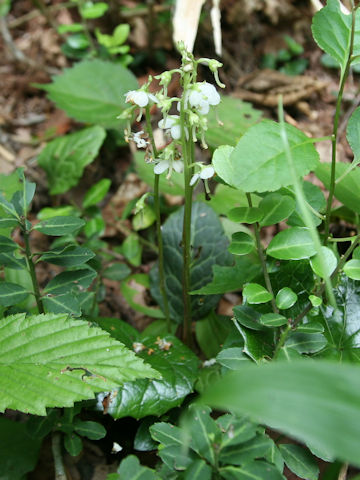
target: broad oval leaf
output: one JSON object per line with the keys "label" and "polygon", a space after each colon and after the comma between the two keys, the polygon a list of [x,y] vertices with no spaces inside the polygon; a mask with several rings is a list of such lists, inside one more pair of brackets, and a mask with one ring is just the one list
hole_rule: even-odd
{"label": "broad oval leaf", "polygon": [[217,362],[221,365],[231,370],[236,370],[241,367],[244,361],[249,361],[249,359],[244,353],[242,348],[236,347],[231,348],[226,348],[220,351],[216,358]]}
{"label": "broad oval leaf", "polygon": [[[240,370],[231,372],[207,389],[203,397],[204,402],[214,407],[233,411],[240,415],[247,414],[255,420],[311,445],[355,466],[360,466],[358,443],[360,435],[360,366],[321,360],[313,361],[296,361],[290,362],[274,362],[264,365],[244,364]],[[276,398],[276,401],[269,401],[269,398]]]}
{"label": "broad oval leaf", "polygon": [[161,415],[170,409],[181,404],[183,400],[193,389],[193,385],[197,377],[199,361],[195,354],[185,346],[182,342],[172,335],[167,335],[163,338],[155,337],[146,337],[133,344],[133,348],[138,351],[138,355],[148,364],[154,367],[161,375],[161,379],[153,380],[138,380],[134,382],[127,382],[121,387],[109,393],[99,394],[97,408],[103,411],[106,404],[105,411],[115,418],[130,416],[138,419],[150,415]]}
{"label": "broad oval leaf", "polygon": [[272,295],[267,289],[260,285],[255,283],[249,283],[245,285],[243,291],[243,295],[248,303],[253,304],[259,304],[268,302],[272,299]]}
{"label": "broad oval leaf", "polygon": [[0,282],[0,305],[5,307],[17,304],[25,300],[29,293],[21,286],[14,283],[8,282]]}
{"label": "broad oval leaf", "polygon": [[67,267],[72,267],[84,264],[96,255],[89,249],[84,247],[80,247],[68,246],[64,250],[60,251],[56,251],[48,252],[44,253],[40,258],[42,261],[46,261],[50,263]]}
{"label": "broad oval leaf", "polygon": [[345,263],[345,264],[343,269],[345,274],[350,278],[354,280],[360,280],[360,259],[352,259]]}
{"label": "broad oval leaf", "polygon": [[36,85],[47,91],[49,98],[53,101],[71,117],[82,122],[100,125],[106,128],[117,128],[121,127],[121,122],[117,117],[126,108],[125,95],[129,90],[134,90],[138,88],[137,80],[131,72],[118,63],[112,63],[98,59],[81,61],[54,78],[52,84]]}
{"label": "broad oval leaf", "polygon": [[91,206],[95,205],[101,201],[106,195],[110,187],[111,183],[111,179],[104,178],[91,187],[86,193],[83,200],[82,205],[83,203],[83,208],[87,208]]}
{"label": "broad oval leaf", "polygon": [[337,265],[337,259],[334,253],[330,248],[322,246],[320,252],[318,253],[310,259],[310,263],[311,267],[315,274],[323,278],[328,277],[333,273]]}
{"label": "broad oval leaf", "polygon": [[[19,249],[19,245],[10,238],[4,236],[0,236],[0,251],[1,253],[5,253],[12,252],[18,249]],[[1,224],[0,227],[1,229]]]}
{"label": "broad oval leaf", "polygon": [[69,216],[57,216],[43,220],[33,228],[44,234],[52,236],[60,236],[68,234],[73,232],[79,229],[85,225],[85,221],[77,217]]}
{"label": "broad oval leaf", "polygon": [[316,250],[308,228],[298,227],[292,227],[278,233],[271,241],[267,249],[267,254],[275,258],[283,260],[299,260],[309,258],[315,254]]}
{"label": "broad oval leaf", "polygon": [[258,208],[254,207],[238,207],[230,210],[227,214],[228,218],[233,222],[253,224],[253,223],[258,222],[262,219],[263,215],[262,211]]}
{"label": "broad oval leaf", "polygon": [[[223,180],[233,187],[249,192],[257,192],[274,191],[292,183],[292,177],[286,156],[280,132],[280,125],[275,122],[266,120],[248,129],[233,150],[227,146],[218,148],[214,154],[212,162],[216,172]],[[307,136],[302,132],[294,127],[287,124],[286,131],[297,174],[300,178],[317,167],[319,160],[319,155]]]}
{"label": "broad oval leaf", "polygon": [[327,344],[327,340],[325,336],[321,333],[304,333],[300,331],[294,331],[296,332],[291,332],[286,341],[284,346],[295,350],[299,353],[316,353],[322,350]]}
{"label": "broad oval leaf", "polygon": [[65,136],[60,137],[53,140],[47,144],[38,157],[38,163],[46,172],[50,188],[50,193],[54,195],[65,192],[77,184],[83,172],[84,168],[94,160],[105,138],[105,130],[100,126],[96,125]]}
{"label": "broad oval leaf", "polygon": [[281,453],[288,468],[298,476],[301,478],[308,480],[317,480],[319,475],[319,467],[313,455],[307,450],[303,447],[298,445],[292,444],[280,444],[279,447]]}
{"label": "broad oval leaf", "polygon": [[96,272],[90,268],[84,268],[79,270],[69,271],[63,272],[54,277],[46,286],[44,292],[49,293],[53,295],[58,295],[70,292],[72,289],[79,287],[85,289],[89,287],[96,276]]}
{"label": "broad oval leaf", "polygon": [[69,319],[67,315],[44,315],[28,316],[19,314],[1,319],[0,325],[0,386],[2,393],[0,400],[0,412],[8,408],[38,415],[46,415],[46,407],[70,407],[77,401],[93,398],[94,393],[115,387],[127,381],[148,377],[159,378],[159,374],[119,342],[111,338],[108,333],[96,327],[89,328],[87,321]]}
{"label": "broad oval leaf", "polygon": [[272,193],[267,195],[266,195],[260,203],[259,208],[263,215],[260,224],[262,226],[266,226],[273,225],[282,221],[289,217],[295,209],[295,199],[290,196],[286,195],[282,195],[277,193]]}
{"label": "broad oval leaf", "polygon": [[280,472],[275,465],[259,460],[242,465],[241,467],[237,466],[227,466],[220,469],[221,477],[226,480],[271,480],[285,480],[285,478]]}
{"label": "broad oval leaf", "polygon": [[288,287],[284,287],[277,293],[276,298],[276,304],[279,309],[282,310],[290,308],[295,304],[298,298],[297,294],[290,288]]}
{"label": "broad oval leaf", "polygon": [[261,315],[260,319],[260,323],[268,327],[278,327],[287,324],[287,318],[282,315],[275,313],[269,313]]}
{"label": "broad oval leaf", "polygon": [[249,253],[254,249],[255,245],[254,240],[252,236],[244,232],[237,232],[232,235],[231,243],[228,248],[229,252],[235,255],[245,255]]}

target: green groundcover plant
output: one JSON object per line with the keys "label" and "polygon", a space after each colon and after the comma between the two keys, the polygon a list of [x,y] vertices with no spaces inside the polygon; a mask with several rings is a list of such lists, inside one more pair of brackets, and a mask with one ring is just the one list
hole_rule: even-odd
{"label": "green groundcover plant", "polygon": [[[156,466],[143,466],[135,455],[127,456],[107,479],[239,479],[280,480],[285,478],[285,466],[302,479],[317,480],[322,462],[327,480],[345,478],[348,467],[359,468],[360,408],[360,281],[359,212],[360,108],[354,110],[347,123],[346,136],[355,158],[351,164],[338,162],[336,151],[344,88],[352,67],[360,62],[360,11],[354,3],[349,14],[342,13],[339,0],[331,0],[313,17],[312,30],[315,41],[340,67],[340,78],[331,136],[313,139],[285,121],[280,96],[277,121],[264,120],[250,107],[251,124],[227,127],[227,109],[222,109],[218,61],[206,58],[197,59],[180,43],[181,65],[156,77],[159,90],[154,92],[152,77],[138,90],[135,78],[122,66],[106,63],[107,75],[113,67],[121,70],[123,85],[116,87],[115,116],[105,108],[107,98],[89,94],[99,109],[88,110],[84,102],[69,102],[67,85],[102,63],[97,59],[80,63],[45,88],[73,117],[94,125],[48,144],[39,157],[39,163],[47,172],[52,195],[64,192],[77,183],[85,166],[94,159],[105,138],[116,127],[126,124],[125,139],[136,144],[136,172],[152,189],[128,207],[124,215],[133,225],[122,244],[113,250],[101,237],[106,225],[99,207],[110,187],[110,179],[102,179],[87,192],[80,206],[66,205],[40,210],[36,223],[30,213],[36,186],[27,180],[22,169],[0,179],[0,262],[2,270],[0,285],[0,392],[0,412],[10,409],[23,412],[22,423],[0,416],[0,445],[1,479],[21,479],[35,467],[43,439],[51,434],[56,479],[67,479],[62,454],[78,455],[82,449],[82,436],[97,441],[108,434],[96,411],[118,419],[131,416],[139,421],[133,450],[157,452]],[[142,333],[120,319],[99,316],[98,304],[104,299],[104,277],[118,281],[122,295],[133,309],[155,319]],[[234,307],[232,317],[217,314],[217,305],[223,293],[241,291],[242,303]],[[224,125],[226,144],[217,144],[213,134],[217,107]],[[134,282],[149,290],[156,306],[137,303]],[[38,279],[37,264],[55,265],[58,273],[44,283]],[[331,160],[321,164],[315,143],[331,141]],[[35,232],[48,237],[48,250],[39,252],[33,249],[31,239]],[[143,251],[150,251],[155,260],[149,274],[139,273]],[[261,240],[261,229],[277,224],[281,227],[266,247]],[[184,195],[183,206],[169,209],[163,194]],[[336,237],[333,227],[340,219],[350,227],[348,237]],[[168,86],[176,75],[182,88],[178,97],[168,97]],[[215,85],[197,78],[200,64],[212,73]],[[305,178],[311,171],[326,186],[327,194]],[[155,142],[154,121],[163,133],[163,144]],[[211,150],[211,162],[205,161],[199,150]],[[54,174],[53,159],[59,159],[60,175]],[[73,171],[70,167],[74,151],[78,152]],[[85,412],[98,420],[87,420]]]}

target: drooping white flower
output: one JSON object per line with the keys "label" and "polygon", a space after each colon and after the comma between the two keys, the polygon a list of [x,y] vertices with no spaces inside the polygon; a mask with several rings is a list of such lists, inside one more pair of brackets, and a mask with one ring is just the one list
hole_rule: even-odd
{"label": "drooping white flower", "polygon": [[193,186],[199,179],[206,180],[207,180],[212,177],[215,173],[215,171],[212,165],[204,165],[198,164],[201,168],[201,170],[193,175],[190,181],[190,186]]}
{"label": "drooping white flower", "polygon": [[133,140],[136,144],[137,148],[146,148],[146,147],[148,143],[142,136],[144,133],[144,131],[140,131],[135,133],[134,132],[132,139],[133,137]]}
{"label": "drooping white flower", "polygon": [[169,131],[171,135],[174,140],[177,140],[181,138],[181,134],[180,117],[177,115],[169,115],[164,119],[160,120],[158,123],[159,128]]}
{"label": "drooping white flower", "polygon": [[166,170],[170,170],[167,176],[168,179],[171,175],[173,169],[175,171],[180,174],[183,170],[183,162],[180,160],[173,160],[170,158],[168,159],[161,160],[155,165],[154,169],[154,173],[157,174],[161,174],[165,172]]}
{"label": "drooping white flower", "polygon": [[209,112],[210,106],[216,105],[220,103],[220,96],[215,87],[211,84],[207,82],[201,82],[203,83],[196,82],[193,86],[186,99],[192,108],[195,108],[200,114],[205,115]]}
{"label": "drooping white flower", "polygon": [[148,105],[150,101],[151,102],[157,103],[157,99],[153,94],[146,92],[142,90],[134,90],[130,91],[125,94],[126,98],[126,103],[131,103],[136,105],[140,107],[144,107]]}

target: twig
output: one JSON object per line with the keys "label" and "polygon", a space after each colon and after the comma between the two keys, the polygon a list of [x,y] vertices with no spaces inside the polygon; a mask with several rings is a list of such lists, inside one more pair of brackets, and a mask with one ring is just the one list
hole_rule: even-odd
{"label": "twig", "polygon": [[344,463],[341,468],[339,473],[338,480],[346,480],[347,476],[348,467],[348,463]]}
{"label": "twig", "polygon": [[[17,18],[8,22],[8,26],[10,29],[18,27],[27,22],[43,14],[38,10],[32,10],[32,11]],[[61,10],[69,8],[75,8],[76,4],[72,2],[66,2],[64,3],[47,7],[49,12],[54,12],[54,13]]]}
{"label": "twig", "polygon": [[54,460],[55,472],[55,480],[67,480],[67,478],[63,461],[61,449],[61,436],[60,432],[53,432],[52,437],[52,451]]}

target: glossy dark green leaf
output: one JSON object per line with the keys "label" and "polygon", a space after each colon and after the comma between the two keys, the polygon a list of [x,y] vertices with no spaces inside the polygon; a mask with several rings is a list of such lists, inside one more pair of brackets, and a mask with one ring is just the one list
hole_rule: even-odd
{"label": "glossy dark green leaf", "polygon": [[[250,127],[242,137],[234,149],[221,150],[221,155],[215,151],[213,162],[216,173],[229,185],[248,192],[257,192],[274,191],[293,182],[280,132],[280,125],[274,121],[264,120],[258,124]],[[286,131],[297,174],[300,178],[305,175],[311,170],[315,169],[319,162],[319,155],[305,134],[287,123]]]}
{"label": "glossy dark green leaf", "polygon": [[249,361],[248,356],[244,354],[243,349],[238,347],[234,347],[232,348],[226,348],[220,351],[216,358],[217,362],[221,365],[231,370],[235,370],[241,367],[244,361]]}
{"label": "glossy dark green leaf", "polygon": [[8,282],[0,282],[0,305],[7,307],[8,306],[14,305],[23,301],[28,296],[28,292],[21,286],[14,283]]}
{"label": "glossy dark green leaf", "polygon": [[0,251],[2,254],[5,253],[12,252],[18,249],[19,249],[19,245],[10,238],[4,236],[0,236]]}
{"label": "glossy dark green leaf", "polygon": [[278,327],[287,324],[288,321],[287,318],[280,314],[274,313],[269,313],[261,315],[259,320],[261,324],[266,326],[267,327]]}
{"label": "glossy dark green leaf", "polygon": [[279,447],[281,453],[288,468],[293,472],[299,477],[308,480],[317,480],[319,475],[319,467],[315,459],[308,450],[298,445],[292,444],[280,444]]}
{"label": "glossy dark green leaf", "polygon": [[22,480],[27,473],[32,472],[37,463],[41,444],[41,438],[33,438],[28,435],[26,423],[22,422],[17,422],[2,416],[0,418],[0,454],[1,476],[1,480]]}
{"label": "glossy dark green leaf", "polygon": [[134,440],[134,449],[138,451],[149,451],[157,449],[157,444],[151,437],[149,429],[157,420],[157,417],[150,416],[143,419],[139,424]]}
{"label": "glossy dark green leaf", "polygon": [[103,277],[107,278],[111,280],[121,281],[126,279],[131,273],[131,269],[124,263],[115,263],[108,267],[103,271]]}
{"label": "glossy dark green leaf", "polygon": [[230,466],[225,467],[220,470],[221,477],[227,480],[285,480],[285,477],[277,470],[275,466],[264,461],[254,461],[240,467]]}
{"label": "glossy dark green leaf", "polygon": [[111,179],[104,178],[91,187],[86,193],[82,202],[83,208],[87,208],[91,206],[95,205],[102,201],[108,192],[111,184]]}
{"label": "glossy dark green leaf", "polygon": [[138,331],[128,323],[125,322],[117,318],[103,317],[98,317],[94,320],[101,328],[109,333],[114,338],[125,344],[128,348],[133,349],[133,343],[139,339],[140,335]]}
{"label": "glossy dark green leaf", "polygon": [[[0,218],[0,229],[9,228],[13,228],[20,224],[16,218]],[[1,207],[1,202],[0,205]]]}
{"label": "glossy dark green leaf", "polygon": [[255,246],[255,242],[252,236],[244,232],[237,232],[232,235],[231,243],[228,248],[229,252],[235,255],[245,255],[249,253],[253,250]]}
{"label": "glossy dark green leaf", "polygon": [[38,163],[46,172],[50,188],[50,193],[54,195],[65,192],[77,184],[82,175],[84,168],[94,160],[97,155],[106,135],[104,130],[101,126],[96,125],[65,136],[56,138],[47,144],[38,157]]}
{"label": "glossy dark green leaf", "polygon": [[300,353],[314,353],[318,352],[324,348],[327,344],[327,340],[325,336],[321,333],[305,333],[294,331],[296,332],[291,332],[286,341],[285,345],[289,348],[294,349]]}
{"label": "glossy dark green leaf", "polygon": [[266,226],[273,225],[282,221],[288,218],[295,209],[295,200],[291,197],[287,195],[281,195],[277,193],[272,193],[265,196],[259,205],[259,209],[262,213],[262,218],[260,222],[260,226]]}
{"label": "glossy dark green leaf", "polygon": [[85,268],[78,270],[63,272],[54,277],[46,286],[44,292],[49,293],[53,295],[57,295],[67,293],[75,288],[77,291],[77,286],[85,289],[89,287],[96,276],[96,272],[89,268]]}
{"label": "glossy dark green leaf", "polygon": [[212,476],[212,468],[204,460],[200,459],[196,459],[188,466],[184,475],[184,480],[211,480]]}
{"label": "glossy dark green leaf", "polygon": [[214,419],[210,417],[211,410],[209,407],[197,405],[189,405],[188,411],[186,413],[186,418],[184,426],[184,429],[191,439],[191,448],[202,458],[206,459],[211,465],[216,466],[216,453],[214,449],[214,444],[216,444],[220,441],[221,435],[220,429]]}
{"label": "glossy dark green leaf", "polygon": [[69,267],[74,267],[85,263],[95,256],[95,253],[88,249],[89,248],[69,246],[60,252],[46,252],[39,258],[43,261],[62,266]]}
{"label": "glossy dark green leaf", "polygon": [[350,278],[354,280],[360,280],[360,259],[352,259],[345,263],[345,264],[343,268],[344,273]]}
{"label": "glossy dark green leaf", "polygon": [[328,277],[333,273],[337,265],[337,260],[336,256],[333,251],[329,247],[322,246],[319,253],[318,253],[310,259],[310,263],[311,267],[316,274],[317,275],[323,278]]}
{"label": "glossy dark green leaf", "polygon": [[77,217],[67,216],[58,216],[43,220],[33,228],[44,234],[54,236],[60,236],[72,233],[79,229],[85,225],[85,221]]}
{"label": "glossy dark green leaf", "polygon": [[213,265],[212,269],[213,273],[213,277],[212,281],[203,287],[190,293],[202,295],[215,294],[220,294],[240,290],[245,282],[251,281],[259,275],[261,268],[257,259],[252,259],[251,256],[236,256],[234,266],[225,266]]}
{"label": "glossy dark green leaf", "polygon": [[272,358],[274,347],[274,336],[272,330],[268,329],[264,331],[259,331],[251,330],[247,328],[242,326],[238,326],[239,331],[243,338],[244,342],[244,346],[243,350],[250,358],[256,362],[259,362],[265,358],[266,359]]}
{"label": "glossy dark green leaf", "polygon": [[[328,361],[299,360],[291,362],[274,362],[264,365],[244,364],[241,370],[229,373],[221,380],[208,389],[203,398],[204,403],[220,409],[225,408],[240,414],[250,415],[254,420],[267,425],[292,437],[326,451],[343,461],[359,466],[358,441],[360,433],[360,412],[358,407],[360,402],[359,374],[360,366]],[[269,401],[269,398],[276,398],[276,401]]]}
{"label": "glossy dark green leaf", "polygon": [[284,260],[299,260],[309,258],[315,254],[316,250],[308,228],[298,227],[292,227],[282,231],[275,236],[271,241],[267,249],[267,254],[277,259]]}
{"label": "glossy dark green leaf", "polygon": [[[218,217],[212,209],[203,203],[194,203],[192,209],[191,248],[191,277],[190,281],[191,291],[199,289],[212,280],[212,266],[217,265],[227,265],[232,261],[227,249],[228,241],[224,233]],[[182,296],[182,271],[183,267],[182,242],[183,208],[182,207],[168,218],[162,229],[162,233],[164,248],[165,278],[165,285],[169,301],[170,317],[179,324],[183,321],[184,307]],[[219,302],[219,295],[209,296],[193,295],[191,299],[192,315],[194,319],[202,318]],[[150,275],[151,283],[151,293],[158,304],[162,305],[162,297],[160,293],[157,269],[153,269]]]}
{"label": "glossy dark green leaf", "polygon": [[261,314],[251,307],[247,305],[242,305],[233,307],[233,312],[236,320],[242,325],[250,329],[255,330],[264,330],[264,327],[259,321]]}
{"label": "glossy dark green leaf", "polygon": [[[119,389],[112,392],[109,398],[107,412],[115,418],[121,418],[127,416],[131,416],[138,419],[148,415],[161,415],[170,409],[181,404],[184,398],[193,391],[193,386],[197,376],[199,361],[195,354],[174,336],[168,335],[162,338],[150,337],[144,338],[140,341],[133,343],[133,348],[146,363],[153,366],[162,376],[160,380],[127,382]],[[99,394],[97,408],[103,409],[102,401],[109,394]]]}
{"label": "glossy dark green leaf", "polygon": [[272,295],[267,289],[260,285],[255,283],[249,283],[245,285],[243,290],[243,294],[247,302],[251,304],[260,304],[269,302],[272,298]]}
{"label": "glossy dark green leaf", "polygon": [[230,210],[227,214],[229,220],[239,223],[245,223],[252,224],[261,220],[263,216],[263,214],[260,208],[252,207],[237,207]]}
{"label": "glossy dark green leaf", "polygon": [[97,440],[105,437],[107,432],[104,426],[97,422],[91,421],[83,421],[77,419],[74,423],[74,428],[75,432],[81,436],[89,438],[91,440]]}
{"label": "glossy dark green leaf", "polygon": [[42,300],[46,313],[52,313],[56,314],[67,313],[76,317],[81,316],[81,309],[80,304],[77,298],[74,294],[70,293],[66,293],[58,295],[51,295],[49,294],[43,297]]}
{"label": "glossy dark green leaf", "polygon": [[66,434],[64,438],[64,444],[65,448],[70,455],[72,456],[76,456],[80,454],[83,448],[83,444],[81,439],[77,434],[73,433],[69,434]]}

